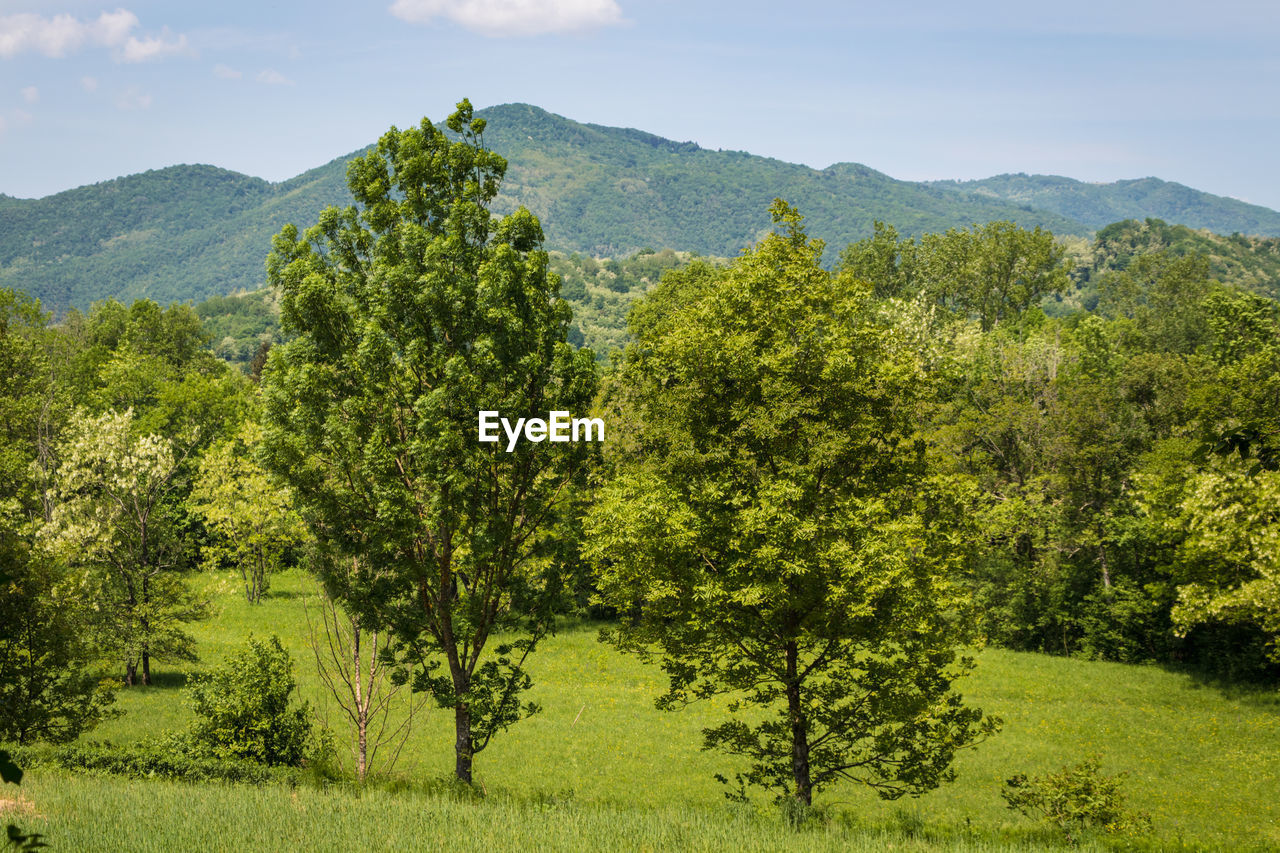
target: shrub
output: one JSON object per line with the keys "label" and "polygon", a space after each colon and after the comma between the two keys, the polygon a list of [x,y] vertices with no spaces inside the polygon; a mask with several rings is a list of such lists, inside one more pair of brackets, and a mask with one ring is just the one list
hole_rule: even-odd
{"label": "shrub", "polygon": [[189,691],[190,703],[197,717],[187,735],[189,747],[195,756],[248,760],[274,766],[301,766],[312,739],[309,705],[291,706],[290,700],[296,685],[291,658],[281,645],[278,637],[273,636],[266,642],[249,637],[244,649],[210,672],[196,678]]}
{"label": "shrub", "polygon": [[113,775],[136,779],[159,778],[193,782],[230,782],[263,785],[273,781],[298,783],[298,771],[284,768],[272,769],[252,761],[196,757],[184,751],[181,743],[163,741],[158,743],[136,744],[125,747],[93,742],[51,747],[20,747],[13,751],[28,767],[51,767],[81,773]]}
{"label": "shrub", "polygon": [[1072,767],[1064,767],[1061,771],[1030,778],[1021,773],[1007,780],[1002,795],[1009,807],[1029,817],[1038,815],[1061,830],[1069,842],[1077,842],[1082,831],[1095,830],[1111,833],[1136,833],[1149,831],[1151,827],[1150,817],[1146,813],[1125,811],[1121,783],[1126,774],[1107,776],[1100,774],[1100,758],[1095,756]]}

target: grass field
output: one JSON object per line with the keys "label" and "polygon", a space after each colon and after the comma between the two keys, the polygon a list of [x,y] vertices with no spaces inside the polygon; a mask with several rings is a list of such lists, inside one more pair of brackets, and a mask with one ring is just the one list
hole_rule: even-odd
{"label": "grass field", "polygon": [[[18,811],[23,825],[44,832],[58,849],[336,849],[340,847],[484,849],[809,849],[994,850],[1039,848],[1053,838],[1004,806],[999,794],[1004,779],[1017,772],[1040,773],[1099,753],[1106,773],[1126,772],[1131,804],[1151,814],[1155,829],[1151,849],[1280,849],[1280,699],[1275,692],[1227,691],[1160,668],[1088,662],[988,649],[979,654],[979,668],[959,687],[970,702],[1004,719],[1003,732],[960,757],[957,781],[917,799],[883,802],[868,791],[844,785],[820,796],[835,816],[827,826],[797,834],[784,828],[764,799],[749,808],[728,804],[711,774],[736,770],[731,758],[699,751],[701,728],[720,718],[725,701],[712,701],[673,714],[652,708],[664,676],[596,642],[596,625],[570,625],[539,650],[531,668],[542,713],[499,736],[476,760],[477,777],[490,797],[476,804],[412,783],[439,779],[452,769],[452,715],[428,705],[395,771],[401,783],[370,791],[200,786],[37,771],[28,774]],[[315,588],[303,573],[276,576],[268,599],[250,607],[229,577],[207,579],[217,606],[214,618],[195,628],[204,665],[217,662],[248,635],[277,633],[296,659],[301,692],[343,734],[332,700],[323,694],[308,644],[304,604]],[[91,732],[89,739],[127,743],[186,725],[181,673],[161,668],[158,686],[121,691],[117,706],[126,713]]]}

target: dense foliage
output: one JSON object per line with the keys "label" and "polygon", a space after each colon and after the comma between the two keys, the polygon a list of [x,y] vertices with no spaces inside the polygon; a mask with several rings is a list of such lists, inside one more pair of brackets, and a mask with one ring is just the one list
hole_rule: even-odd
{"label": "dense foliage", "polygon": [[1104,273],[1125,271],[1143,255],[1166,253],[1174,257],[1196,256],[1205,259],[1212,277],[1273,298],[1280,297],[1280,238],[1249,236],[1238,231],[1227,236],[1149,218],[1115,222],[1099,229],[1088,258],[1091,281]]}
{"label": "dense foliage", "polygon": [[265,354],[271,345],[281,342],[282,338],[279,326],[279,300],[274,291],[264,289],[240,295],[212,297],[196,304],[195,309],[210,340],[215,355],[240,368],[257,379],[265,362]]}
{"label": "dense foliage", "polygon": [[42,464],[48,465],[58,418],[66,409],[61,340],[32,299],[0,288],[0,740],[23,743],[38,739],[58,742],[71,740],[101,719],[112,698],[112,682],[105,679],[97,660],[99,654],[85,628],[93,618],[93,602],[75,588],[74,577],[65,565],[39,549],[36,538],[49,504],[40,486]]}
{"label": "dense foliage", "polygon": [[[531,684],[524,661],[551,627],[550,607],[560,596],[561,582],[549,528],[564,514],[590,452],[590,445],[522,442],[515,449],[477,441],[477,414],[483,410],[529,419],[555,411],[584,415],[596,388],[593,354],[565,342],[572,316],[550,273],[539,221],[523,208],[500,218],[489,213],[507,164],[484,144],[485,123],[464,100],[447,122],[452,139],[425,120],[416,128],[388,131],[369,154],[350,163],[350,191],[361,207],[327,208],[303,237],[290,225],[277,236],[268,264],[269,276],[282,295],[284,328],[295,339],[272,350],[263,379],[265,464],[291,487],[324,557],[315,565],[331,592],[372,627],[390,629],[399,638],[405,677],[455,713],[457,778],[470,784],[473,758],[494,736],[537,708],[519,697]],[[345,569],[352,560],[372,570],[354,575]]]}
{"label": "dense foliage", "polygon": [[633,343],[609,399],[615,421],[627,424],[604,487],[589,515],[586,546],[599,565],[602,598],[626,613],[614,641],[645,654],[656,646],[672,684],[659,703],[671,707],[720,693],[732,695],[731,720],[703,731],[708,745],[750,759],[741,781],[771,789],[808,807],[814,793],[842,779],[862,782],[889,798],[922,793],[947,780],[955,751],[996,727],[951,690],[951,680],[970,666],[955,650],[967,638],[966,597],[952,579],[962,550],[966,485],[934,477],[917,426],[921,402],[932,393],[929,365],[891,317],[879,312],[870,285],[847,274],[833,276],[819,266],[822,242],[808,240],[796,212],[778,201],[771,212],[782,230],[720,272],[702,264],[668,277],[632,315]]}

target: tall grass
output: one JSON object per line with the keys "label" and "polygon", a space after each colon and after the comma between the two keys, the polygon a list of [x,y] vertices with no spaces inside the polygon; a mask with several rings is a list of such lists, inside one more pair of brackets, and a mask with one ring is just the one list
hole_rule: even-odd
{"label": "tall grass", "polygon": [[961,830],[947,832],[911,827],[860,828],[832,820],[793,831],[771,816],[725,805],[710,810],[670,805],[629,807],[551,798],[541,801],[494,797],[480,803],[438,794],[393,794],[375,789],[358,792],[210,785],[195,787],[179,783],[42,775],[23,785],[37,805],[38,818],[26,818],[27,829],[42,831],[57,849],[83,851],[171,851],[435,850],[484,852],[629,850],[646,851],[927,851],[1025,851],[1060,845],[1048,834],[1023,831],[988,837]]}

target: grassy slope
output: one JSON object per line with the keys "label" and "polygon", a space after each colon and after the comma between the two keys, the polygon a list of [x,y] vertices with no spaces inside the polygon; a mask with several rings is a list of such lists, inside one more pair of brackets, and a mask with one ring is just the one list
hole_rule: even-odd
{"label": "grassy slope", "polygon": [[[863,828],[856,844],[878,849],[864,832],[891,828],[904,810],[963,847],[968,825],[988,844],[1029,838],[1026,821],[1006,810],[998,794],[1003,779],[1016,772],[1040,773],[1100,752],[1105,772],[1127,771],[1133,803],[1151,813],[1160,837],[1210,848],[1280,846],[1280,706],[1274,693],[1229,694],[1159,669],[987,650],[961,689],[974,703],[1006,720],[1002,734],[961,757],[957,782],[916,800],[885,803],[852,785],[834,789],[825,798]],[[533,664],[534,696],[545,711],[499,737],[477,760],[478,779],[499,798],[485,805],[489,821],[522,823],[540,843],[569,850],[577,834],[609,826],[628,847],[670,847],[678,837],[661,834],[683,824],[709,847],[734,847],[736,838],[759,837],[767,849],[771,824],[728,814],[713,772],[734,770],[729,758],[699,752],[699,731],[724,709],[720,700],[675,713],[661,713],[651,707],[663,675],[596,642],[593,625],[567,629],[547,644]],[[192,815],[163,830],[176,848],[228,821],[270,822],[280,838],[314,824],[338,846],[373,818],[388,821],[385,839],[407,831],[426,804],[379,793],[372,801],[335,793],[262,791],[34,775],[23,789],[46,820],[24,821],[56,838],[76,839],[101,830],[95,810],[165,814],[168,802]],[[338,724],[313,672],[303,607],[314,586],[302,573],[279,576],[265,604],[249,607],[230,576],[205,579],[218,605],[216,616],[196,629],[205,664],[221,659],[249,633],[279,633],[298,663],[302,694]],[[185,724],[179,673],[162,670],[161,686],[122,692],[118,706],[127,714],[100,727],[91,737],[125,743]],[[446,712],[428,707],[397,769],[412,779],[440,777],[451,769],[451,719]],[[538,836],[549,811],[563,814]],[[829,842],[833,850],[855,842],[851,837]],[[434,799],[429,812],[455,807]],[[411,832],[445,833],[435,824]]]}

